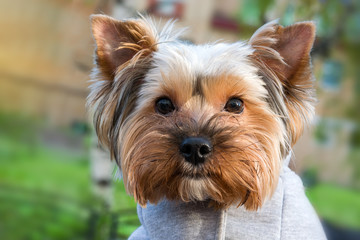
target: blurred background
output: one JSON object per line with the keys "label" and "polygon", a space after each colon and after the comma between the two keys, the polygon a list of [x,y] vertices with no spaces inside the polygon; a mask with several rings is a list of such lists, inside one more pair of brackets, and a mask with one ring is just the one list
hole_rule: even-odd
{"label": "blurred background", "polygon": [[177,26],[190,26],[183,39],[196,43],[202,43],[218,40],[235,41],[249,38],[256,29],[270,20],[277,19],[285,26],[297,21],[312,20],[317,24],[317,36],[312,53],[318,99],[316,120],[311,128],[307,130],[294,149],[296,158],[291,167],[302,177],[309,198],[322,220],[329,239],[360,239],[360,24],[360,1],[354,0],[199,0],[50,0],[0,0],[0,212],[0,240],[30,239],[125,239],[139,224],[136,214],[136,206],[132,199],[126,195],[121,181],[116,180],[115,166],[109,161],[108,154],[97,145],[85,107],[94,48],[88,16],[93,13],[105,13],[120,19],[137,16],[137,12],[146,13],[164,24],[168,18],[178,18]]}

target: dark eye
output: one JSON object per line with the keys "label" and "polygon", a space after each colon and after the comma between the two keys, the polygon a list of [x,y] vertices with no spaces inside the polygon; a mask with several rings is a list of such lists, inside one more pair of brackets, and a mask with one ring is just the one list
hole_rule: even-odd
{"label": "dark eye", "polygon": [[242,100],[238,98],[230,98],[226,104],[224,109],[229,112],[235,113],[239,113],[238,114],[242,112],[244,108],[244,105]]}
{"label": "dark eye", "polygon": [[173,104],[169,98],[161,98],[157,100],[155,106],[157,112],[163,115],[169,114],[175,110],[175,108]]}

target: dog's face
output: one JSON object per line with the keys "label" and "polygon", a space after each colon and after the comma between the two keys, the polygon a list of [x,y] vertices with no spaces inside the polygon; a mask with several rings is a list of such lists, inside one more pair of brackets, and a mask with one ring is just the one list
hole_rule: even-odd
{"label": "dog's face", "polygon": [[193,201],[209,200],[216,208],[223,208],[235,204],[242,205],[251,210],[259,208],[267,197],[271,196],[277,184],[282,160],[301,134],[304,127],[313,115],[313,93],[309,54],[314,38],[314,27],[312,23],[300,23],[284,28],[274,23],[269,23],[258,30],[248,42],[195,45],[186,44],[176,39],[178,34],[171,32],[171,24],[160,33],[155,32],[152,24],[143,19],[120,21],[101,15],[95,15],[92,19],[94,37],[97,45],[96,62],[89,102],[94,112],[94,123],[100,141],[108,147],[121,168],[126,189],[142,206],[148,202],[155,203],[165,197],[170,200]]}

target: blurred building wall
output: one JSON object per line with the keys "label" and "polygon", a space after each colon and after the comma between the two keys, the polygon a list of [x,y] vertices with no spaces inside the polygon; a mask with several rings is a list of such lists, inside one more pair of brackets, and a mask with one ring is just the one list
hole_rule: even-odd
{"label": "blurred building wall", "polygon": [[15,111],[44,118],[52,125],[65,125],[75,120],[84,121],[86,117],[84,108],[90,69],[92,65],[92,57],[93,45],[90,33],[89,16],[94,10],[94,5],[91,1],[41,0],[2,0],[0,4],[0,27],[1,31],[0,46],[0,109],[7,111]]}

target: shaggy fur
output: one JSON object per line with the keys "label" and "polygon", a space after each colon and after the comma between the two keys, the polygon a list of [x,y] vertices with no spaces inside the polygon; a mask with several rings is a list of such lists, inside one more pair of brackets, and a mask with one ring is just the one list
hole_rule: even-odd
{"label": "shaggy fur", "polygon": [[[93,83],[88,100],[89,107],[93,110],[95,128],[100,142],[108,148],[122,171],[127,192],[132,195],[139,204],[156,203],[165,197],[170,200],[193,201],[209,200],[215,208],[226,208],[233,204],[243,205],[250,210],[257,210],[273,192],[277,185],[282,160],[289,152],[314,114],[314,101],[309,53],[314,40],[314,25],[310,22],[299,23],[288,27],[283,27],[274,22],[270,22],[258,30],[248,42],[205,44],[207,45],[191,45],[177,40],[181,32],[173,32],[171,21],[162,32],[157,32],[152,22],[145,19],[119,21],[103,15],[93,15],[92,19],[93,33],[97,47],[95,58],[96,64],[93,75]],[[195,165],[185,161],[179,151],[179,146],[184,139],[191,136],[198,136],[208,138],[213,146],[211,155],[203,164]],[[175,107],[175,111],[166,115],[159,114],[155,109],[156,100],[164,97],[170,99]],[[235,97],[241,99],[244,104],[244,110],[240,113],[232,113],[223,109],[228,100]]]}

